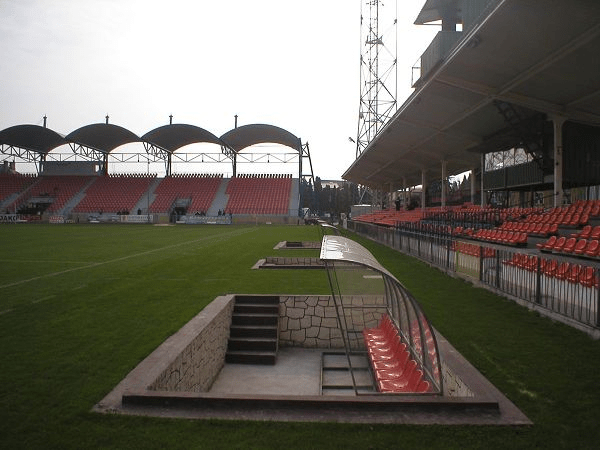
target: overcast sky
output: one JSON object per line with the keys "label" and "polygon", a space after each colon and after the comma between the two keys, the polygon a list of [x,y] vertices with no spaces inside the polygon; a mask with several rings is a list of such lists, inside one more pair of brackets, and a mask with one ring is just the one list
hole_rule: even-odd
{"label": "overcast sky", "polygon": [[[339,179],[355,158],[356,147],[347,137],[356,138],[359,101],[360,13],[368,17],[367,0],[314,0],[292,1],[273,0],[169,1],[136,0],[0,0],[0,129],[24,123],[43,124],[42,117],[48,115],[48,127],[64,135],[84,125],[101,122],[108,113],[111,123],[122,126],[140,135],[168,123],[171,113],[175,122],[197,125],[219,136],[233,128],[235,114],[239,115],[238,124],[265,123],[282,127],[309,143],[315,175],[325,179]],[[439,27],[413,25],[424,0],[398,0],[398,102],[400,106],[410,93],[411,69]],[[391,0],[385,7],[389,11],[393,6]],[[209,167],[194,170],[209,172]]]}

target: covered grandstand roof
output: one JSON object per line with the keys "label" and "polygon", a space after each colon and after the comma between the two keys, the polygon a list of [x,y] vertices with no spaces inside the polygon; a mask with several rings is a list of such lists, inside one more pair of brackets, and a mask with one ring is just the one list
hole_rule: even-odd
{"label": "covered grandstand roof", "polygon": [[109,153],[117,147],[130,143],[139,142],[140,138],[132,132],[122,127],[113,124],[103,123],[98,123],[81,127],[66,136],[67,141],[79,144],[99,151],[105,153]]}
{"label": "covered grandstand roof", "polygon": [[264,143],[275,143],[287,146],[300,151],[301,147],[300,139],[288,131],[272,125],[258,124],[251,124],[235,128],[222,135],[221,138],[228,146],[237,152],[241,151],[247,147],[257,144]]}
{"label": "covered grandstand roof", "polygon": [[[568,120],[600,126],[600,59],[596,56],[600,43],[600,2],[585,0],[566,2],[539,2],[531,0],[496,0],[490,2],[490,13],[469,29],[448,54],[416,83],[416,89],[343,175],[345,179],[377,188],[392,185],[400,187],[404,176],[408,186],[421,184],[421,172],[425,169],[428,180],[441,179],[442,161],[446,161],[448,175],[480,167],[482,153],[507,149],[518,144],[518,140],[495,105],[494,100],[517,105],[526,118],[541,114],[564,117]],[[447,3],[441,0],[428,0],[418,21],[437,20],[436,8]],[[447,36],[441,32],[432,43]]]}
{"label": "covered grandstand roof", "polygon": [[190,124],[172,124],[159,127],[152,130],[140,137],[123,127],[106,123],[98,123],[84,126],[64,136],[48,128],[35,125],[18,125],[0,131],[0,145],[22,148],[44,154],[61,145],[72,143],[78,144],[105,153],[109,153],[116,148],[126,144],[144,141],[171,152],[189,144],[206,142],[228,147],[236,152],[241,151],[247,147],[262,143],[276,143],[301,151],[301,143],[300,139],[288,131],[277,126],[262,124],[251,124],[232,129],[220,138],[205,129]]}
{"label": "covered grandstand roof", "polygon": [[32,125],[24,124],[10,127],[0,131],[0,145],[14,146],[41,154],[46,154],[53,149],[67,143],[64,136],[48,128],[37,125]]}
{"label": "covered grandstand roof", "polygon": [[226,145],[219,138],[210,132],[202,128],[193,125],[183,124],[171,124],[156,128],[143,135],[141,139],[168,151],[173,152],[184,146],[196,143],[212,143],[222,145]]}
{"label": "covered grandstand roof", "polygon": [[448,8],[453,8],[456,4],[456,0],[427,0],[421,10],[416,20],[415,19],[415,24],[424,24],[440,20],[442,20],[444,13]]}

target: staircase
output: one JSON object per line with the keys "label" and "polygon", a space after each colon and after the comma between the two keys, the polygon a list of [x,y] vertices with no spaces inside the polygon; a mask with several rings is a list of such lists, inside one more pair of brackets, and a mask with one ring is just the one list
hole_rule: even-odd
{"label": "staircase", "polygon": [[235,301],[226,356],[226,363],[275,365],[278,343],[279,296],[243,296],[237,295]]}
{"label": "staircase", "polygon": [[226,192],[227,187],[230,180],[223,178],[220,185],[208,210],[207,213],[208,216],[218,216],[218,210],[225,211],[229,196]]}

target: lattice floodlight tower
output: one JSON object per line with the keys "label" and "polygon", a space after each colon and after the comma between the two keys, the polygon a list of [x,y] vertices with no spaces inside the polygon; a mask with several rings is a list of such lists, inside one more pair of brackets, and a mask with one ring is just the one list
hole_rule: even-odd
{"label": "lattice floodlight tower", "polygon": [[369,0],[361,4],[361,43],[360,66],[360,102],[358,120],[358,129],[356,143],[356,157],[358,157],[396,111],[397,107],[397,8],[395,0],[386,0],[385,5],[382,0]]}

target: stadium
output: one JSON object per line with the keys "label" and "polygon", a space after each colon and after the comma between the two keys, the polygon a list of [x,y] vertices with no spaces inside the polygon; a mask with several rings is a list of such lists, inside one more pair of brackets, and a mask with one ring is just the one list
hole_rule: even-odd
{"label": "stadium", "polygon": [[[6,448],[158,447],[243,448],[414,448],[594,448],[597,444],[600,397],[596,379],[600,350],[600,205],[598,65],[593,55],[600,42],[600,6],[593,1],[549,2],[498,0],[426,0],[415,24],[441,24],[441,29],[417,63],[412,95],[365,141],[357,135],[357,158],[342,176],[372,197],[371,205],[358,205],[333,224],[307,222],[306,207],[316,185],[308,145],[294,134],[275,125],[258,124],[238,126],[219,137],[196,125],[168,123],[140,136],[111,123],[90,124],[63,136],[45,126],[18,125],[1,130],[0,217],[4,248],[0,290],[2,434]],[[240,339],[239,330],[274,330],[275,336]],[[261,174],[245,169],[244,163],[267,162]],[[178,163],[195,163],[201,170],[177,173]],[[34,164],[37,174],[19,173],[20,163]],[[185,146],[202,143],[204,151],[188,153]],[[263,384],[268,389],[257,394],[244,388]],[[131,153],[121,147],[133,144],[144,151]]]}

